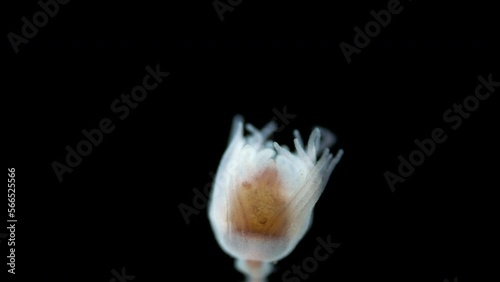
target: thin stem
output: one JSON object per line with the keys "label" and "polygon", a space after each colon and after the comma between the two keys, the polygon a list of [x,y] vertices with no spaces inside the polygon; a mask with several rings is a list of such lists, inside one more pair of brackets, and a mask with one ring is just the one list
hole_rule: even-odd
{"label": "thin stem", "polygon": [[235,263],[235,267],[246,276],[246,282],[267,282],[267,277],[271,272],[273,267],[271,263],[267,262],[252,260],[244,260],[238,259]]}

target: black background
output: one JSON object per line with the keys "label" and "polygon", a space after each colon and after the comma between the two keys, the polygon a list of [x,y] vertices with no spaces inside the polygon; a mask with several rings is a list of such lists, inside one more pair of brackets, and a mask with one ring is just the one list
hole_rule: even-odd
{"label": "black background", "polygon": [[[362,27],[372,19],[369,12],[387,7],[387,1],[324,3],[319,1],[290,3],[285,1],[262,2],[245,0],[220,22],[211,1],[100,3],[74,0],[61,8],[58,14],[15,54],[5,35],[2,47],[5,58],[2,94],[7,123],[4,132],[7,167],[16,167],[16,206],[18,221],[16,231],[17,281],[110,281],[112,268],[136,276],[135,281],[243,281],[243,277],[233,268],[233,259],[222,251],[212,235],[205,208],[187,224],[177,207],[182,203],[192,206],[193,188],[203,190],[226,148],[232,116],[241,114],[258,128],[275,117],[274,109],[296,115],[275,139],[291,146],[293,128],[307,135],[315,124],[335,131],[345,152],[315,208],[313,226],[291,255],[279,262],[269,281],[281,281],[283,273],[313,254],[317,238],[330,236],[341,246],[311,274],[308,281],[442,281],[458,277],[458,281],[485,281],[497,276],[493,263],[494,218],[498,136],[498,89],[454,131],[443,119],[444,112],[474,93],[480,75],[499,81],[494,9],[490,5],[423,1],[402,2],[404,10],[348,64],[339,47],[341,41],[353,44],[354,26]],[[421,166],[392,192],[383,176],[385,171],[397,172],[399,154],[406,157],[417,147],[412,141],[431,137],[431,132],[439,126],[449,136]],[[64,161],[67,145],[74,148],[84,137],[80,131],[96,128],[103,118],[111,118],[116,127],[60,184],[50,164]],[[147,66],[171,73],[124,121],[109,109],[112,102],[142,82]],[[39,8],[34,0],[4,10],[6,32],[20,33],[23,15],[30,18]],[[2,240],[2,258],[7,255],[6,241]]]}

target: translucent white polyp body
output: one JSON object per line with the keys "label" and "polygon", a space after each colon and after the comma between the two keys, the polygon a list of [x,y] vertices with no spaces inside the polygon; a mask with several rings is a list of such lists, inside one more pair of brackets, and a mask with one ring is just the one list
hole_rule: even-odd
{"label": "translucent white polyp body", "polygon": [[336,140],[335,136],[326,129],[314,128],[305,147],[299,133],[295,131],[294,145],[296,150],[292,152],[287,148],[269,140],[270,135],[276,130],[276,123],[268,123],[262,130],[258,130],[248,123],[245,128],[251,133],[245,137],[243,119],[238,116],[234,119],[228,147],[223,156],[216,175],[209,206],[209,218],[216,238],[223,250],[232,256],[241,260],[261,261],[268,262],[278,260],[288,255],[302,238],[310,225],[314,206],[322,192],[331,173],[343,154],[341,149],[334,158],[328,149]]}

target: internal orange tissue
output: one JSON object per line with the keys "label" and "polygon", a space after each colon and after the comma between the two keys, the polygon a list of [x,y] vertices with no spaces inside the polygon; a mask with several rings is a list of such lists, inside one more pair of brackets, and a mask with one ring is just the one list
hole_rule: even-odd
{"label": "internal orange tissue", "polygon": [[231,206],[233,207],[230,220],[234,230],[240,232],[251,235],[258,235],[268,237],[279,237],[285,234],[288,222],[287,203],[283,195],[283,188],[282,183],[277,172],[273,167],[268,169],[257,175],[249,181],[245,181],[238,186],[236,190],[236,197],[233,198],[235,202]]}

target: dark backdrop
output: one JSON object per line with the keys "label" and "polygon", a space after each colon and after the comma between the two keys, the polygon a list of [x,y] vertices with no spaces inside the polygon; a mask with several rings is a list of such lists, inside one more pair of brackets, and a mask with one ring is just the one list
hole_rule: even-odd
{"label": "dark backdrop", "polygon": [[[494,219],[498,136],[498,88],[453,130],[442,114],[474,95],[480,76],[500,82],[492,7],[457,3],[437,5],[428,1],[401,2],[404,9],[348,63],[339,46],[343,42],[354,45],[354,26],[362,28],[373,19],[369,12],[387,8],[388,1],[337,3],[330,5],[319,2],[256,2],[246,0],[229,12],[221,22],[210,1],[160,4],[140,2],[108,4],[73,1],[60,7],[59,12],[15,53],[6,35],[2,50],[6,55],[3,75],[7,166],[16,168],[16,277],[18,281],[112,281],[114,270],[136,276],[133,281],[240,281],[244,278],[233,268],[233,261],[216,243],[203,207],[186,222],[178,207],[183,204],[193,207],[194,189],[204,191],[226,147],[232,117],[239,113],[259,128],[273,118],[284,126],[275,139],[291,146],[293,128],[307,135],[315,124],[336,132],[345,155],[333,173],[315,209],[313,226],[291,255],[279,262],[269,281],[282,281],[282,274],[312,255],[319,238],[330,237],[341,246],[310,274],[307,281],[454,281],[485,281],[496,276],[490,255],[494,253]],[[406,158],[419,147],[413,141],[429,139],[436,128],[442,128],[448,138],[392,191],[383,173],[398,173],[399,156]],[[115,127],[70,173],[64,173],[60,182],[52,166],[55,161],[65,165],[68,146],[75,150],[79,142],[86,139],[81,130],[94,130],[105,117],[110,119]],[[111,109],[112,102],[141,84],[149,66],[170,74],[122,120]],[[41,9],[34,0],[8,9],[7,33],[21,34],[23,15],[28,18]],[[284,123],[275,112],[295,115]],[[1,246],[3,261],[9,253],[4,238]]]}

